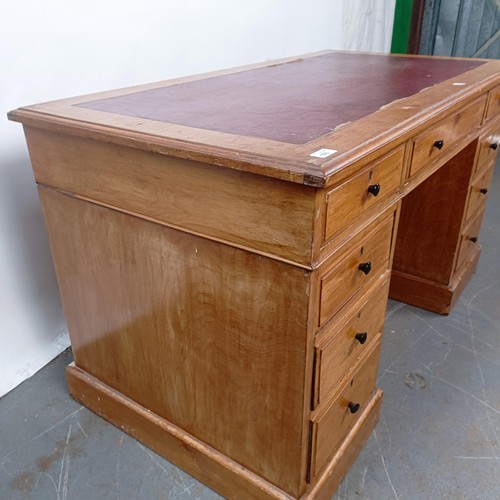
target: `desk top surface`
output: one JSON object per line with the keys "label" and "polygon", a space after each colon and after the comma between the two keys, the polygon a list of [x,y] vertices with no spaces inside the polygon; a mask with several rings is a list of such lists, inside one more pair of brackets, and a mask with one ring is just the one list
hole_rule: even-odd
{"label": "desk top surface", "polygon": [[332,53],[251,70],[112,97],[79,104],[85,108],[243,136],[248,136],[295,144],[303,144],[332,132],[338,126],[365,117],[393,101],[413,95],[425,88],[454,77],[483,63],[478,61],[425,59],[384,56],[376,57],[365,54]]}
{"label": "desk top surface", "polygon": [[70,133],[99,135],[155,150],[165,154],[209,162],[297,182],[325,186],[333,173],[343,166],[358,159],[443,111],[473,98],[499,78],[499,63],[494,61],[332,52],[326,52],[204,75],[41,104],[14,111],[9,116],[28,125],[51,127],[64,125]]}

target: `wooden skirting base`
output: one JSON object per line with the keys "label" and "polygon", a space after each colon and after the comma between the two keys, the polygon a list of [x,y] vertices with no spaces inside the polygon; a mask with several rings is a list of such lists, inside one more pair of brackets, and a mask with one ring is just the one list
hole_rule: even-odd
{"label": "wooden skirting base", "polygon": [[394,270],[392,272],[389,296],[392,299],[399,301],[440,314],[448,314],[473,274],[476,268],[481,250],[481,248],[478,244],[470,258],[466,261],[461,269],[456,273],[452,282],[447,286]]}
{"label": "wooden skirting base", "polygon": [[[229,499],[294,499],[283,491],[179,428],[119,393],[73,364],[67,366],[66,373],[69,389],[72,397],[94,412],[130,435],[208,486]],[[382,396],[382,392],[377,390],[365,411],[324,470],[307,489],[301,497],[302,500],[327,499],[333,494],[359,453],[379,419]]]}

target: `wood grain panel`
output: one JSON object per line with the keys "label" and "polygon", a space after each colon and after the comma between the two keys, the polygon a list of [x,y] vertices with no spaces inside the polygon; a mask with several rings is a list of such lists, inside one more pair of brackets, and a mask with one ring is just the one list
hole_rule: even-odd
{"label": "wood grain panel", "polygon": [[37,182],[110,206],[147,217],[192,232],[272,255],[307,266],[310,262],[314,205],[314,189],[294,184],[196,162],[171,158],[156,154],[87,139],[26,128],[30,154]]}
{"label": "wood grain panel", "polygon": [[78,401],[94,412],[130,435],[210,487],[214,488],[227,498],[242,500],[292,500],[292,497],[212,448],[208,446],[186,432],[121,394],[72,364],[67,367],[66,374],[70,393]]}
{"label": "wood grain panel", "polygon": [[477,140],[467,146],[403,199],[398,227],[393,266],[393,270],[447,285],[450,281],[457,250],[457,246],[469,188],[469,184],[476,151]]}
{"label": "wood grain panel", "polygon": [[[442,155],[459,139],[481,124],[484,112],[486,100],[486,96],[481,96],[472,103],[431,127],[423,134],[414,139],[414,149],[412,161],[410,169],[410,175],[413,175],[430,163],[436,160]],[[439,148],[435,146],[436,141],[443,141],[443,146]]]}
{"label": "wood grain panel", "polygon": [[440,314],[448,314],[474,273],[479,259],[481,249],[481,245],[475,245],[462,266],[453,275],[451,282],[445,285],[407,274],[396,271],[392,271],[389,298],[396,300]]}
{"label": "wood grain panel", "polygon": [[39,190],[46,219],[65,313],[68,323],[76,365],[129,398],[294,496],[306,479],[301,476],[301,457],[308,426],[303,417],[306,356],[309,274],[302,269],[165,227],[70,197],[44,187]]}

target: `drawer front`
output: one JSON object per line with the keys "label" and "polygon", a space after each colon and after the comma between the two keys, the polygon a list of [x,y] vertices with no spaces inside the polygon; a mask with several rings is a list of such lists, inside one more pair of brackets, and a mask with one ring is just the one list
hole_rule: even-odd
{"label": "drawer front", "polygon": [[490,93],[487,107],[486,116],[485,115],[486,120],[492,118],[500,112],[500,85],[497,85]]}
{"label": "drawer front", "polygon": [[466,223],[472,219],[476,213],[483,210],[487,199],[490,184],[494,169],[494,163],[492,162],[476,176],[471,185],[466,217]]}
{"label": "drawer front", "polygon": [[325,240],[329,239],[346,227],[360,216],[364,211],[386,199],[395,192],[400,185],[402,175],[404,152],[404,147],[400,147],[372,165],[351,179],[328,192],[326,196],[327,209],[326,213]]}
{"label": "drawer front", "polygon": [[361,304],[354,304],[355,312],[351,310],[346,323],[342,320],[318,336],[315,351],[315,364],[314,399],[313,404],[315,408],[326,400],[346,373],[354,367],[359,356],[366,352],[380,337],[384,322],[390,280],[386,279],[381,286],[377,284],[376,288],[369,290],[370,297]]}
{"label": "drawer front", "polygon": [[322,277],[320,281],[320,301],[319,324],[322,325],[332,317],[357,291],[366,286],[388,269],[389,263],[393,222],[392,216],[371,232],[365,231],[366,236],[355,238],[355,242],[347,255]]}
{"label": "drawer front", "polygon": [[482,96],[472,103],[453,114],[445,118],[425,132],[414,139],[414,149],[410,172],[412,176],[431,162],[443,155],[449,149],[462,137],[481,124],[486,102],[486,96]]}
{"label": "drawer front", "polygon": [[495,160],[497,152],[500,147],[500,134],[494,133],[495,131],[491,131],[484,135],[479,139],[478,152],[478,157],[476,169],[479,170],[485,164],[491,161]]}
{"label": "drawer front", "polygon": [[315,476],[324,466],[330,457],[337,449],[345,437],[363,413],[375,389],[376,379],[380,349],[380,343],[378,342],[371,353],[366,357],[351,377],[348,378],[340,390],[338,395],[324,413],[319,416],[312,424],[311,463],[311,477]]}
{"label": "drawer front", "polygon": [[457,270],[461,268],[463,264],[467,261],[467,259],[472,253],[474,249],[478,244],[479,233],[484,212],[480,212],[466,227],[462,233],[461,238],[459,253],[456,266]]}

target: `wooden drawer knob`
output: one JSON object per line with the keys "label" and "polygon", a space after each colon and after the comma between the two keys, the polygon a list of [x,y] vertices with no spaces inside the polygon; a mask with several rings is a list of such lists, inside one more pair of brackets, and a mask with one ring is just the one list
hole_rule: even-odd
{"label": "wooden drawer knob", "polygon": [[439,150],[441,150],[443,148],[444,144],[444,140],[436,140],[433,145],[435,147]]}
{"label": "wooden drawer knob", "polygon": [[359,264],[358,269],[364,273],[366,275],[368,275],[370,273],[371,269],[371,263],[369,260],[368,262],[362,263]]}
{"label": "wooden drawer knob", "polygon": [[367,332],[357,332],[355,336],[355,340],[357,340],[361,345],[365,343],[367,339]]}
{"label": "wooden drawer knob", "polygon": [[355,414],[360,408],[360,404],[359,403],[349,402],[347,406],[348,406],[349,409],[351,414]]}
{"label": "wooden drawer knob", "polygon": [[368,188],[368,193],[369,193],[376,197],[379,194],[380,190],[380,184],[376,183],[377,184],[370,185]]}
{"label": "wooden drawer knob", "polygon": [[482,194],[486,195],[488,193],[488,189],[486,188],[482,188],[478,191]]}
{"label": "wooden drawer knob", "polygon": [[470,237],[470,241],[474,243],[476,243],[478,240],[478,238],[474,236],[472,237]]}
{"label": "wooden drawer knob", "polygon": [[497,150],[498,146],[498,142],[494,142],[492,143],[491,143],[489,147],[494,150]]}

